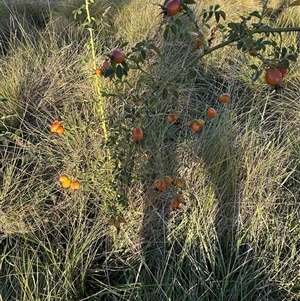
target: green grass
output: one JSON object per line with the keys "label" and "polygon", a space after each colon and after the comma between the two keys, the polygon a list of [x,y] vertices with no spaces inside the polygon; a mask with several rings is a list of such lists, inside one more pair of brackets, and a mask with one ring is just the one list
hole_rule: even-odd
{"label": "green grass", "polygon": [[[79,24],[72,19],[72,11],[79,2],[69,6],[62,4],[52,8],[46,27],[28,30],[16,11],[13,17],[22,35],[10,38],[7,50],[0,58],[0,300],[50,300],[131,300],[144,301],[148,300],[185,301],[298,300],[300,296],[300,246],[299,199],[300,145],[299,62],[293,64],[283,83],[284,89],[275,94],[264,83],[262,78],[252,85],[250,64],[257,60],[228,47],[216,51],[188,71],[181,68],[197,54],[191,39],[156,41],[163,55],[149,58],[146,69],[152,77],[140,82],[143,74],[131,69],[127,78],[130,86],[99,77],[98,83],[101,90],[113,96],[99,96],[94,88],[93,66],[89,52],[86,48],[87,32],[80,31]],[[120,1],[108,10],[95,34],[97,49],[97,65],[101,63],[110,50],[129,40],[126,51],[149,33],[155,32],[159,18],[153,15],[154,7],[148,3],[140,14],[136,13],[143,4],[140,0]],[[169,200],[182,191],[171,186],[164,192],[155,191],[152,186],[153,180],[166,175],[187,180],[183,192],[186,201],[178,210],[170,211]],[[178,95],[169,94],[165,100],[160,99],[149,107],[146,103],[178,69],[183,71],[174,84]],[[258,7],[254,0],[236,8],[236,2],[220,1],[231,20]],[[75,192],[61,189],[58,179],[62,173],[81,182],[81,188]],[[295,12],[290,7],[278,17],[278,24],[300,25]],[[199,133],[192,133],[185,123],[199,117],[207,122]],[[55,118],[62,120],[65,132],[61,137],[49,133],[50,125]],[[144,131],[144,139],[137,145],[131,141],[131,129],[140,124]],[[109,140],[105,142],[99,110],[100,100],[104,104]],[[99,0],[92,9],[93,14],[101,16],[110,3]],[[233,99],[228,105],[218,103],[218,95],[228,91]],[[215,107],[219,113],[215,119],[208,119],[205,113],[207,105]],[[125,217],[119,232],[111,224],[111,218]],[[169,113],[179,114],[179,122],[168,124],[166,118]],[[209,5],[208,1],[196,6],[196,12]],[[296,41],[298,35],[289,35],[288,41]],[[134,118],[125,118],[134,109]],[[140,101],[139,108],[133,105],[136,100]]]}

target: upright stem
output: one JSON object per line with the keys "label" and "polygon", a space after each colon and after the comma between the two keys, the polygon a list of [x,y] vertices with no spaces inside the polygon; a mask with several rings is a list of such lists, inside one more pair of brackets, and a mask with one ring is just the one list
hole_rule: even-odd
{"label": "upright stem", "polygon": [[[213,52],[217,50],[240,40],[242,38],[238,37],[237,38],[229,40],[227,40],[215,46],[208,49],[194,58],[194,59],[189,62],[185,68],[187,69],[195,65],[195,63],[199,61],[200,59],[208,54]],[[252,34],[263,33],[269,32],[270,33],[291,32],[295,32],[300,31],[300,27],[289,27],[287,28],[262,28],[251,30],[248,31]],[[172,82],[178,78],[182,72],[182,70],[180,70],[177,72],[171,77],[170,82]]]}
{"label": "upright stem", "polygon": [[89,25],[88,29],[90,37],[90,43],[92,55],[93,66],[95,70],[96,68],[96,57],[94,41],[93,33],[93,29],[91,27],[91,18],[89,8],[89,0],[85,0],[85,5],[87,16],[87,21]]}
{"label": "upright stem", "polygon": [[[101,92],[99,84],[99,78],[98,76],[94,76],[94,85],[96,92],[96,96],[99,102],[99,113],[101,120],[101,125],[105,141],[109,140],[108,139],[108,136],[106,124],[105,119],[105,112],[101,96]],[[85,7],[87,15],[87,21],[89,25],[88,29],[90,38],[91,53],[92,55],[93,69],[95,70],[97,66],[96,61],[96,54],[94,40],[93,30],[91,26],[92,21],[89,8],[89,0],[85,0]]]}
{"label": "upright stem", "polygon": [[[233,39],[227,40],[213,47],[207,49],[201,53],[189,62],[185,67],[185,69],[187,69],[193,66],[203,57],[219,49],[238,41],[242,38],[238,36],[239,37],[237,37]],[[300,27],[288,27],[286,28],[262,28],[250,30],[248,31],[252,34],[267,33],[267,32],[271,33],[292,32],[300,32]],[[165,86],[167,86],[169,82],[170,83],[174,82],[182,73],[182,69],[180,69],[180,70],[174,73],[165,84]],[[155,96],[154,100],[158,100],[161,96],[163,92],[161,91]]]}

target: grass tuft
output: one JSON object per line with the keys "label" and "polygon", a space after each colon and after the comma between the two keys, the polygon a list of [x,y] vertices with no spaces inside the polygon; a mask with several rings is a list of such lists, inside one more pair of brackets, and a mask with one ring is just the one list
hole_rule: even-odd
{"label": "grass tuft", "polygon": [[[21,35],[7,38],[6,50],[0,58],[0,283],[0,299],[9,301],[24,300],[135,300],[139,301],[154,300],[227,300],[300,300],[300,253],[299,199],[300,169],[299,62],[293,63],[279,93],[272,93],[261,79],[252,85],[249,65],[255,60],[229,47],[216,51],[188,70],[182,68],[198,54],[193,42],[186,38],[155,41],[161,52],[146,60],[146,73],[130,70],[127,80],[130,86],[100,77],[96,80],[102,95],[95,88],[95,76],[85,33],[79,29],[81,19],[73,20],[72,11],[84,1],[67,2],[49,7],[45,26],[29,30],[18,12],[6,9],[0,16],[0,22],[8,20],[8,10]],[[97,0],[91,8],[92,14],[101,17],[102,25],[95,29],[96,61],[100,65],[111,49],[119,47],[123,41],[130,41],[123,51],[128,52],[135,43],[157,29],[152,4],[144,5],[140,0],[111,2]],[[221,0],[224,11],[229,11],[229,19],[233,20],[257,7],[257,0],[243,5]],[[183,189],[170,185],[161,193],[153,188],[153,181],[166,176],[186,179]],[[181,69],[181,74],[169,88],[166,98],[148,103],[172,76]],[[292,8],[283,9],[277,20],[278,24],[300,24]],[[80,181],[80,190],[62,189],[59,175],[66,175],[73,181]],[[140,143],[132,143],[131,130],[136,126],[143,127],[144,137]],[[54,119],[59,119],[66,132],[61,136],[49,132]],[[109,141],[103,138],[102,118],[99,114],[100,100],[104,107]],[[206,123],[197,134],[185,124],[196,119],[203,119]],[[182,193],[185,200],[177,210],[171,210],[169,200]],[[218,102],[218,94],[229,92],[232,100],[227,106]],[[206,115],[208,105],[217,109],[217,117],[212,119]],[[169,114],[179,115],[178,121],[169,124],[166,119]],[[204,3],[194,5],[196,13],[208,6]],[[117,218],[121,223],[120,230],[113,225]],[[297,40],[296,36],[291,35],[287,39]]]}

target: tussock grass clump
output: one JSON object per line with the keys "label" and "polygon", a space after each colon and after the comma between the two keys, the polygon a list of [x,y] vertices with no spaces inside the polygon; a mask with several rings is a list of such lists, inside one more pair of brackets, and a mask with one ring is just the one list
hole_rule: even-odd
{"label": "tussock grass clump", "polygon": [[[24,38],[9,41],[9,51],[0,58],[0,250],[0,295],[3,300],[204,300],[299,300],[299,268],[300,263],[299,190],[299,63],[294,63],[280,93],[273,93],[260,82],[252,86],[248,65],[252,60],[226,47],[211,54],[189,70],[182,68],[198,54],[193,41],[187,38],[163,41],[157,38],[157,43],[162,55],[155,55],[146,60],[145,74],[131,69],[126,81],[116,85],[108,79],[97,77],[101,95],[95,89],[95,76],[84,31],[78,34],[78,24],[71,19],[71,9],[61,3],[67,11],[55,11],[43,31],[36,31],[34,37],[20,25]],[[153,7],[149,5],[132,19],[133,9],[144,4],[138,0],[116,2],[109,12],[115,28],[100,27],[95,35],[101,48],[97,49],[96,58],[100,65],[110,48],[118,47],[125,39],[129,41],[126,51],[149,32],[154,31]],[[173,84],[174,92],[151,104],[151,110],[143,111],[145,105],[170,77],[182,69],[180,75]],[[170,184],[164,193],[153,189],[153,181],[164,176],[186,179],[182,189]],[[62,174],[80,182],[81,186],[78,192],[62,188],[58,180]],[[138,125],[143,128],[144,138],[138,145],[131,140],[131,129]],[[61,136],[50,133],[50,124],[58,118],[66,131]],[[197,134],[192,132],[186,122],[202,118],[206,123]],[[100,101],[105,109],[105,119],[109,135],[105,142],[99,110]],[[177,210],[171,210],[169,200],[182,193],[184,201]],[[231,102],[226,105],[219,103],[217,96],[225,92],[231,93]],[[100,14],[107,8],[108,2],[95,1],[94,10]],[[217,110],[217,118],[209,119],[205,111],[209,105]],[[178,114],[179,120],[170,124],[166,121],[168,114]],[[232,7],[224,1],[224,10]],[[194,8],[200,11],[204,3]],[[247,12],[244,6],[237,10]]]}

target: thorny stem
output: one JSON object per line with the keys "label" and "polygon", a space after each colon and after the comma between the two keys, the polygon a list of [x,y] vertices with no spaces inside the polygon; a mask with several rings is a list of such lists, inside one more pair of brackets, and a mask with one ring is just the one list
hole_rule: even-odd
{"label": "thorny stem", "polygon": [[[101,92],[99,84],[99,80],[98,76],[94,76],[94,86],[96,90],[96,95],[99,101],[99,113],[101,120],[101,125],[103,132],[104,136],[104,140],[107,141],[108,140],[108,136],[107,129],[105,121],[105,112],[102,99],[101,96]],[[95,70],[97,66],[96,63],[96,56],[95,45],[94,41],[93,30],[91,26],[90,25],[87,29],[88,29],[90,37],[91,53],[92,53],[93,69]],[[91,17],[89,9],[89,0],[85,0],[85,8],[87,16],[87,23],[91,25],[92,20]]]}
{"label": "thorny stem", "polygon": [[[185,70],[191,67],[196,63],[203,57],[219,49],[231,44],[240,40],[242,38],[239,36],[234,39],[231,39],[223,42],[217,45],[206,50],[197,56],[192,60],[185,66]],[[285,28],[261,28],[252,30],[248,30],[248,33],[254,35],[252,34],[267,33],[272,33],[291,32],[295,32],[299,31],[300,33],[300,27],[289,27]],[[171,82],[175,80],[182,74],[182,70],[179,70],[173,75],[165,85],[166,86]],[[154,100],[156,100],[161,96],[162,92],[161,90],[156,96]]]}
{"label": "thorny stem", "polygon": [[[93,31],[91,27],[92,26],[89,26],[88,29],[90,37],[90,42],[92,54],[93,66],[94,69],[96,69],[96,57],[94,41],[93,36]],[[91,25],[91,18],[89,8],[89,0],[86,0],[85,3],[85,7],[87,15],[87,20],[89,24]]]}

